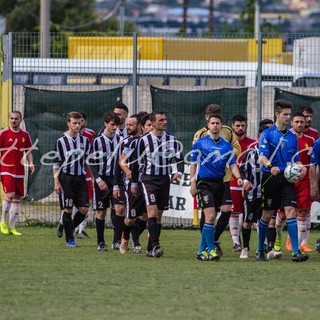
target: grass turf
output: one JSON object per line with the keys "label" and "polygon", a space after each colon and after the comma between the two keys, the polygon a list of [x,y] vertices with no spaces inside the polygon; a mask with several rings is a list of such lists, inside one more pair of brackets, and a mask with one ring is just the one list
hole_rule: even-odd
{"label": "grass turf", "polygon": [[[65,240],[56,238],[55,229],[36,227],[17,228],[24,236],[18,237],[0,235],[1,286],[0,291],[0,319],[149,319],[153,317],[160,319],[282,319],[314,319],[319,310],[319,301],[318,294],[320,287],[319,275],[320,255],[314,251],[306,263],[291,263],[290,254],[284,250],[283,259],[265,262],[256,262],[254,256],[257,234],[253,231],[251,257],[247,260],[241,260],[238,253],[233,253],[231,239],[226,231],[222,237],[222,247],[224,254],[219,262],[201,262],[195,259],[200,237],[199,230],[162,230],[161,241],[165,254],[163,258],[157,259],[134,254],[130,250],[123,256],[117,251],[97,252],[95,229],[87,229],[92,238],[77,240],[79,247],[73,249],[65,247]],[[316,239],[320,236],[319,232],[313,231],[308,242],[314,248]],[[105,234],[110,249],[112,230],[108,229]],[[145,249],[146,242],[144,233],[142,244]]]}

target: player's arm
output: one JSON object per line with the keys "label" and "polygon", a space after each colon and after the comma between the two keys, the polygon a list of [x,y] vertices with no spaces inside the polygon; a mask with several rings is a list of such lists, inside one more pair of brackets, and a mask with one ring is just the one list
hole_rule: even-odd
{"label": "player's arm", "polygon": [[190,167],[190,177],[191,181],[190,192],[192,196],[196,196],[197,192],[196,183],[197,164],[196,162],[194,163],[192,163]]}
{"label": "player's arm", "polygon": [[180,181],[182,176],[184,172],[184,160],[182,152],[182,148],[179,147],[183,145],[178,141],[176,139],[174,144],[175,150],[175,159],[177,167],[178,172],[173,175],[173,180],[176,181]]}
{"label": "player's arm", "polygon": [[35,170],[34,164],[33,161],[33,157],[31,153],[31,152],[27,154],[26,157],[27,160],[31,171],[31,174],[33,174]]}
{"label": "player's arm", "polygon": [[309,174],[310,178],[310,193],[312,200],[316,200],[315,201],[319,200],[319,194],[318,181],[318,177],[316,173],[317,164],[310,164]]}
{"label": "player's arm", "polygon": [[236,163],[234,163],[230,165],[230,168],[232,173],[235,177],[237,181],[238,186],[240,187],[244,184],[243,183],[240,173],[238,166],[237,167]]}

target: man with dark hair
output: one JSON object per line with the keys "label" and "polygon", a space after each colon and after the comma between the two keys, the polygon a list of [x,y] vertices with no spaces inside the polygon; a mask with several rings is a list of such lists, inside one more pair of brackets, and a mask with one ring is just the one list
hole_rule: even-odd
{"label": "man with dark hair", "polygon": [[[70,112],[67,116],[67,120],[68,130],[56,142],[55,147],[56,157],[53,164],[54,186],[54,190],[59,196],[61,207],[63,211],[63,225],[65,233],[67,245],[69,247],[76,247],[74,240],[73,231],[85,218],[87,214],[89,206],[89,199],[86,179],[85,175],[88,169],[86,162],[89,155],[90,147],[90,143],[88,139],[80,134],[82,115],[78,112]],[[72,221],[72,209],[74,205],[78,210],[75,214]]]}
{"label": "man with dark hair", "polygon": [[0,153],[1,157],[0,166],[0,181],[2,181],[3,190],[5,194],[5,197],[2,203],[2,213],[0,227],[1,233],[8,235],[20,236],[22,234],[16,230],[15,226],[20,210],[20,200],[24,195],[24,183],[25,173],[24,156],[28,162],[32,175],[35,169],[33,162],[33,158],[31,153],[32,149],[32,142],[29,133],[20,128],[23,119],[20,111],[13,111],[10,116],[9,123],[9,127],[0,131]]}
{"label": "man with dark hair", "polygon": [[160,246],[159,240],[161,228],[161,220],[163,211],[169,208],[170,177],[172,169],[171,164],[174,159],[177,164],[178,172],[174,174],[172,179],[179,182],[184,172],[184,165],[183,156],[181,152],[181,146],[176,137],[166,132],[167,123],[167,119],[164,112],[151,112],[150,119],[153,123],[153,130],[141,137],[138,142],[133,158],[135,165],[132,166],[132,184],[131,191],[133,195],[139,196],[138,179],[140,173],[141,181],[147,207],[148,219],[148,229],[151,241],[151,247],[147,251],[147,256],[152,257],[159,257],[163,255],[163,251]]}
{"label": "man with dark hair", "polygon": [[[200,246],[196,258],[202,261],[208,261],[219,260],[219,255],[214,248],[214,224],[216,216],[222,201],[225,187],[223,182],[226,166],[230,166],[232,172],[236,177],[239,187],[242,186],[242,180],[234,158],[233,149],[230,143],[225,140],[220,138],[220,133],[222,125],[220,114],[215,113],[208,116],[208,126],[210,134],[196,141],[192,148],[190,161],[191,165],[190,170],[191,185],[190,192],[192,196],[198,195],[200,204],[205,216],[205,221],[202,232]],[[197,167],[199,167],[199,171],[197,176]]]}
{"label": "man with dark hair", "polygon": [[259,128],[264,126],[268,126],[269,127],[273,125],[274,123],[274,121],[270,119],[267,118],[262,120],[259,122]]}
{"label": "man with dark hair", "polygon": [[[222,250],[220,246],[219,239],[221,235],[228,225],[231,212],[232,201],[229,183],[232,177],[231,170],[228,168],[226,168],[226,174],[224,178],[225,187],[225,191],[221,207],[221,214],[217,222],[215,233],[215,249],[219,255],[223,254]],[[235,137],[230,127],[223,125],[222,124],[220,133],[220,137],[226,140],[231,143],[234,151],[234,156],[236,157],[240,155],[241,149],[239,143]],[[206,107],[205,114],[206,121],[208,121],[210,114],[217,113],[221,115],[221,106],[214,104],[210,104]],[[206,126],[196,132],[194,136],[193,143],[195,143],[198,139],[210,134],[208,126]],[[205,217],[202,211],[200,223],[200,229],[202,232],[202,226],[203,228]]]}
{"label": "man with dark hair", "polygon": [[124,138],[128,136],[127,128],[126,126],[126,122],[128,115],[128,108],[124,103],[120,102],[118,102],[114,107],[114,111],[118,116],[120,120],[119,125],[118,123],[116,134],[123,137]]}
{"label": "man with dark hair", "polygon": [[[301,252],[298,246],[298,235],[296,215],[296,196],[294,184],[287,181],[284,176],[284,171],[287,165],[293,161],[298,164],[301,164],[298,152],[298,141],[296,135],[285,128],[290,120],[291,111],[292,107],[291,103],[285,100],[276,100],[274,109],[276,118],[276,123],[268,129],[262,132],[259,147],[259,154],[262,165],[263,163],[262,192],[262,205],[263,211],[259,224],[258,247],[256,254],[257,261],[265,261],[264,242],[267,234],[269,222],[275,210],[283,208],[287,219],[287,229],[292,242],[292,261],[299,262],[308,260],[308,255]],[[300,172],[297,177],[302,180],[307,171],[305,167],[301,166]]]}
{"label": "man with dark hair", "polygon": [[[239,187],[235,176],[233,175],[230,182],[230,186],[232,201],[232,208],[230,217],[229,222],[229,227],[232,238],[234,244],[233,249],[234,252],[241,252],[242,248],[240,242],[240,227],[239,216],[243,214],[244,211],[243,204],[242,187]],[[256,141],[246,135],[247,123],[247,119],[244,115],[238,114],[232,117],[232,129],[235,136],[240,145],[241,151],[240,155],[237,159],[237,165],[240,165],[243,156],[250,145]]]}
{"label": "man with dark hair", "polygon": [[106,112],[104,115],[105,130],[101,134],[101,135],[95,138],[92,144],[92,152],[90,162],[93,178],[94,176],[94,196],[93,207],[96,212],[96,229],[97,235],[98,251],[106,251],[107,247],[105,243],[104,235],[106,211],[110,206],[111,201],[115,210],[115,214],[113,218],[114,235],[113,242],[113,249],[116,245],[119,250],[121,241],[121,237],[123,229],[124,213],[124,198],[123,191],[120,185],[115,185],[115,173],[118,166],[119,154],[119,148],[122,138],[116,134],[117,127],[120,122],[120,120],[117,114],[113,112]]}
{"label": "man with dark hair", "polygon": [[317,130],[316,129],[311,127],[313,118],[313,110],[310,106],[305,105],[303,106],[299,107],[298,112],[302,112],[306,119],[306,123],[304,131],[304,134],[312,137],[315,141],[319,138],[319,134]]}

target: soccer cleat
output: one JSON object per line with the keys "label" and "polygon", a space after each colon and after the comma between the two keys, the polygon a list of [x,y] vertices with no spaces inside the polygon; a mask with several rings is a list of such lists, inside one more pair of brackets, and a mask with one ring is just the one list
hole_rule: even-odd
{"label": "soccer cleat", "polygon": [[223,252],[220,245],[220,242],[216,241],[214,243],[214,249],[216,253],[220,256],[223,256]]}
{"label": "soccer cleat", "polygon": [[163,254],[163,252],[160,246],[155,246],[152,250],[152,257],[160,258]]}
{"label": "soccer cleat", "polygon": [[76,244],[73,239],[69,239],[66,244],[67,246],[71,248],[75,248],[76,246]]}
{"label": "soccer cleat", "polygon": [[119,250],[121,254],[125,254],[127,251],[128,250],[129,240],[122,239]]}
{"label": "soccer cleat", "polygon": [[142,251],[142,247],[139,245],[137,245],[133,247],[133,252],[137,254],[140,254]]}
{"label": "soccer cleat", "polygon": [[282,241],[281,237],[276,237],[275,243],[274,246],[274,250],[279,251],[281,251]]}
{"label": "soccer cleat", "polygon": [[88,234],[84,231],[84,230],[80,232],[76,232],[76,237],[77,239],[81,239],[90,238]]}
{"label": "soccer cleat", "polygon": [[241,252],[240,257],[242,259],[248,259],[249,257],[249,250],[246,246],[246,248],[243,248]]}
{"label": "soccer cleat", "polygon": [[208,254],[208,260],[211,261],[217,261],[221,258],[220,257],[216,252],[215,250],[211,250]]}
{"label": "soccer cleat", "polygon": [[11,228],[9,228],[9,234],[12,235],[16,236],[20,236],[23,235],[19,232],[13,227]]}
{"label": "soccer cleat", "polygon": [[264,251],[261,251],[257,250],[255,254],[255,257],[257,261],[266,261],[266,259]]}
{"label": "soccer cleat", "polygon": [[237,244],[235,243],[233,247],[233,252],[241,252],[242,248],[241,244]]}
{"label": "soccer cleat", "polygon": [[104,242],[100,242],[98,245],[97,249],[99,250],[97,251],[107,251],[107,247],[105,243]]}
{"label": "soccer cleat", "polygon": [[121,242],[116,242],[112,244],[112,249],[115,250],[119,250],[120,248]]}
{"label": "soccer cleat", "polygon": [[152,250],[147,250],[146,252],[146,256],[149,257],[153,257],[152,254]]}
{"label": "soccer cleat", "polygon": [[0,225],[0,229],[1,233],[6,234],[4,235],[9,235],[9,233],[8,222],[1,222]]}
{"label": "soccer cleat", "polygon": [[207,252],[205,251],[201,251],[203,252],[198,253],[196,256],[197,259],[201,261],[209,261],[209,257]]}
{"label": "soccer cleat", "polygon": [[62,225],[59,221],[56,231],[56,234],[58,238],[62,238],[63,236],[63,232],[64,228],[63,227],[63,223]]}
{"label": "soccer cleat", "polygon": [[308,260],[309,257],[310,256],[304,253],[302,253],[299,249],[299,251],[293,254],[292,257],[292,261],[295,262],[302,262]]}
{"label": "soccer cleat", "polygon": [[286,243],[286,247],[287,251],[292,252],[292,246],[290,237],[287,237]]}
{"label": "soccer cleat", "polygon": [[268,260],[280,259],[282,257],[283,253],[281,251],[277,251],[273,249],[267,254],[267,260]]}
{"label": "soccer cleat", "polygon": [[300,247],[301,251],[304,252],[312,252],[313,250],[305,243],[306,244],[302,244]]}

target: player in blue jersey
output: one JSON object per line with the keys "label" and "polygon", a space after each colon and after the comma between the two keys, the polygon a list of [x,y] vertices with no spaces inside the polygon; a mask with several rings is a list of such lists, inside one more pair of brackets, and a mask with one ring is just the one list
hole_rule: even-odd
{"label": "player in blue jersey", "polygon": [[[205,223],[202,230],[200,246],[196,258],[202,261],[208,261],[219,260],[219,256],[214,249],[214,224],[217,212],[219,211],[225,190],[223,179],[225,175],[225,171],[226,167],[230,167],[233,175],[237,178],[238,185],[242,187],[242,180],[240,176],[239,170],[235,162],[233,149],[231,143],[221,138],[220,133],[222,123],[220,114],[211,114],[208,119],[208,126],[210,134],[196,141],[192,148],[190,161],[191,165],[190,169],[191,183],[190,192],[192,196],[198,195],[200,205],[203,210],[205,217]],[[197,174],[197,168],[199,169]]]}
{"label": "player in blue jersey", "polygon": [[[287,229],[292,242],[292,261],[299,262],[308,260],[308,255],[301,252],[298,246],[298,233],[296,215],[296,197],[294,184],[287,181],[284,176],[284,171],[287,165],[292,162],[301,164],[299,157],[297,136],[286,128],[290,121],[291,111],[292,107],[291,103],[285,100],[276,100],[274,108],[276,119],[276,123],[262,133],[259,145],[259,154],[262,165],[263,174],[262,181],[262,205],[263,211],[259,224],[258,247],[256,254],[257,261],[266,261],[264,250],[264,241],[267,234],[269,222],[275,210],[283,208],[287,219]],[[303,179],[307,171],[303,165],[298,176],[299,181]]]}

